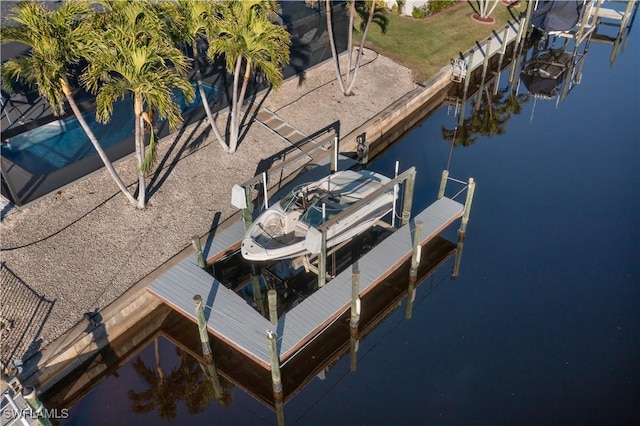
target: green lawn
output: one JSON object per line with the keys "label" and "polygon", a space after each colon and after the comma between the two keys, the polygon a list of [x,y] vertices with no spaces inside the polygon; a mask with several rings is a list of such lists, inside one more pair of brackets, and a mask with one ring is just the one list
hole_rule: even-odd
{"label": "green lawn", "polygon": [[423,19],[415,19],[388,13],[389,23],[386,34],[382,34],[380,27],[372,25],[369,31],[366,44],[370,48],[400,63],[413,70],[415,81],[423,82],[436,73],[454,58],[473,47],[475,42],[484,40],[494,31],[501,29],[509,20],[513,20],[512,13],[516,17],[525,9],[524,5],[510,11],[506,6],[499,4],[491,15],[496,19],[496,23],[492,25],[477,23],[471,19],[471,14],[475,12],[472,6],[476,3],[465,1],[435,16]]}

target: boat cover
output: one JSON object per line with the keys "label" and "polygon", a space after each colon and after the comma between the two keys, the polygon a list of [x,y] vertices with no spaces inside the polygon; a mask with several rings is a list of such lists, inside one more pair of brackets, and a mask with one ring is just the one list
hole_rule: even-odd
{"label": "boat cover", "polygon": [[533,26],[545,32],[560,31],[567,31],[573,28],[579,21],[581,11],[583,7],[584,1],[580,0],[569,0],[565,1],[545,1],[540,3],[537,9],[532,12],[531,23]]}
{"label": "boat cover", "polygon": [[556,88],[562,82],[571,61],[571,55],[561,49],[550,49],[552,50],[541,52],[524,64],[521,72],[520,77],[525,86],[530,93],[550,97],[556,96]]}

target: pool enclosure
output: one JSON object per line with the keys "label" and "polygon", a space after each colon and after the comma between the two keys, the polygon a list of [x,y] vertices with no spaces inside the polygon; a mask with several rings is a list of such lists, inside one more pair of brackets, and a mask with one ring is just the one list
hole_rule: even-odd
{"label": "pool enclosure", "polygon": [[[23,88],[13,95],[2,89],[2,110],[0,115],[2,122],[1,169],[2,173],[1,194],[14,205],[19,207],[52,193],[102,168],[103,163],[74,116],[54,117],[46,101],[42,100],[34,90]],[[283,71],[284,77],[303,76],[305,70],[332,57],[326,30],[323,6],[310,7],[301,2],[280,2],[280,21],[290,31],[292,44],[289,64]],[[125,99],[116,107],[110,123],[103,125],[95,122],[95,110],[91,96],[81,96],[77,101],[86,118],[111,161],[116,161],[134,152],[133,114],[131,99]],[[213,64],[202,69],[209,104],[214,113],[228,106],[232,79],[220,64]],[[334,5],[334,36],[339,51],[346,50],[346,16],[343,3]],[[201,120],[206,116],[197,90],[196,99],[188,106],[181,102],[185,125]],[[12,42],[2,43],[2,61],[27,53],[26,46]],[[260,77],[254,77],[247,91],[248,99],[267,87]],[[169,132],[167,123],[159,123],[156,129],[160,137],[168,136]]]}

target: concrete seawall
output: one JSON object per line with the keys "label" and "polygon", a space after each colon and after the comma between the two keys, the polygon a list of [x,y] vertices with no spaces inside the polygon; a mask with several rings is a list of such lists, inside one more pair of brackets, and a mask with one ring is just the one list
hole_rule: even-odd
{"label": "concrete seawall", "polygon": [[359,135],[366,135],[366,141],[369,146],[369,155],[376,155],[386,148],[387,143],[395,140],[419,122],[428,114],[440,105],[444,99],[444,90],[451,82],[451,67],[447,66],[428,80],[420,87],[415,89],[393,103],[388,107],[344,137],[340,142],[340,152],[355,152],[358,144],[357,139]]}

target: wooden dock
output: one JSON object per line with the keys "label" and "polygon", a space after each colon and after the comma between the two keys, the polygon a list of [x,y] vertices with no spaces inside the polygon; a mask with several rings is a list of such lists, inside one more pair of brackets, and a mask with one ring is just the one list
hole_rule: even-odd
{"label": "wooden dock", "polygon": [[[230,345],[266,369],[270,368],[269,349],[267,343],[267,331],[276,332],[280,361],[285,362],[307,343],[348,309],[351,301],[351,269],[344,271],[297,306],[279,318],[277,324],[272,324],[235,293],[198,266],[195,255],[190,255],[149,285],[148,290],[189,319],[196,321],[193,295],[200,294],[205,302],[205,316],[209,332],[221,340]],[[423,222],[421,243],[427,242],[464,214],[464,206],[459,202],[443,197],[421,212],[409,223],[396,231],[358,261],[360,272],[360,294],[364,295],[412,255],[412,233],[414,222],[419,220]]]}
{"label": "wooden dock", "polygon": [[9,388],[2,393],[2,398],[0,402],[0,426],[27,425],[39,425],[43,424],[39,420],[33,409],[29,405],[20,392],[14,392],[13,389]]}

